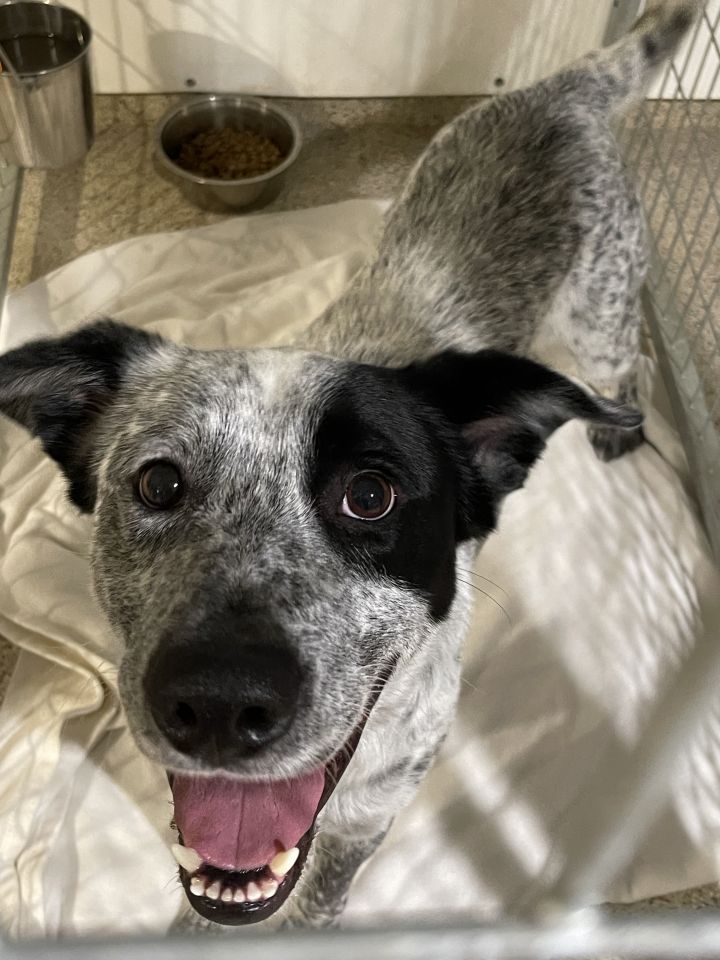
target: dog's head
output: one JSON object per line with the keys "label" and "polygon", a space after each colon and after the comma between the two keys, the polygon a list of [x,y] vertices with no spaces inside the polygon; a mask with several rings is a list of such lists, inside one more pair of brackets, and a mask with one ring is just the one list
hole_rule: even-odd
{"label": "dog's head", "polygon": [[383,682],[397,665],[429,644],[454,603],[456,545],[491,532],[503,497],[521,486],[551,432],[573,416],[630,429],[639,423],[639,413],[591,396],[541,365],[490,351],[470,355],[448,354],[401,369],[374,367],[293,350],[197,352],[106,320],[55,341],[36,341],[0,358],[0,410],[34,432],[67,476],[71,500],[94,517],[93,570],[97,596],[124,645],[119,685],[129,724],[141,749],[169,770],[181,840],[181,876],[195,909],[219,922],[238,923],[265,918],[279,907],[297,879],[321,808],[347,764]]}

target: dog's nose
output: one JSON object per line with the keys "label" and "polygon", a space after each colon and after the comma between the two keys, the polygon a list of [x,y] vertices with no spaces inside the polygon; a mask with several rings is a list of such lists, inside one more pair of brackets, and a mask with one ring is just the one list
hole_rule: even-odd
{"label": "dog's nose", "polygon": [[279,646],[255,643],[239,644],[236,637],[231,647],[205,642],[179,647],[167,644],[152,658],[145,679],[145,690],[153,718],[158,728],[171,744],[182,753],[210,764],[228,764],[261,751],[287,732],[295,716],[301,682],[300,664],[291,650]]}

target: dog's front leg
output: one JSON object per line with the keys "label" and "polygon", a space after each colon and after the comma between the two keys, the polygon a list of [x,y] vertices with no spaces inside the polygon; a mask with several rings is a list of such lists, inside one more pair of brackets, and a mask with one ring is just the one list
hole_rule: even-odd
{"label": "dog's front leg", "polygon": [[282,915],[281,928],[307,927],[326,927],[337,923],[344,908],[352,881],[362,865],[372,854],[382,841],[390,824],[384,830],[371,838],[356,839],[342,838],[332,834],[320,833],[313,843],[312,863],[307,865],[302,880],[302,885],[288,903],[288,911]]}

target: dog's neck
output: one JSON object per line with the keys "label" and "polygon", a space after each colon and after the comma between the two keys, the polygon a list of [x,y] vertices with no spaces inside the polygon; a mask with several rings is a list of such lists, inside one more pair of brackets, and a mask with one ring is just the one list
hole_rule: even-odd
{"label": "dog's neck", "polygon": [[296,346],[350,360],[389,366],[398,366],[425,358],[449,345],[439,329],[432,298],[421,285],[414,286],[405,272],[390,271],[377,261],[362,268],[342,295],[323,312],[298,338]]}

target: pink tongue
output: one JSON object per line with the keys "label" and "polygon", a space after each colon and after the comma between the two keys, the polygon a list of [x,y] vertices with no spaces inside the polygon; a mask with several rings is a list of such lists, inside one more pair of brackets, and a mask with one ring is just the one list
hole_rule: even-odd
{"label": "pink tongue", "polygon": [[224,870],[245,870],[258,868],[270,862],[278,851],[293,848],[312,825],[325,784],[325,772],[321,767],[304,776],[287,781],[263,782],[244,782],[221,776],[205,778],[174,774],[172,786],[176,822],[186,846],[194,848],[205,861]]}

